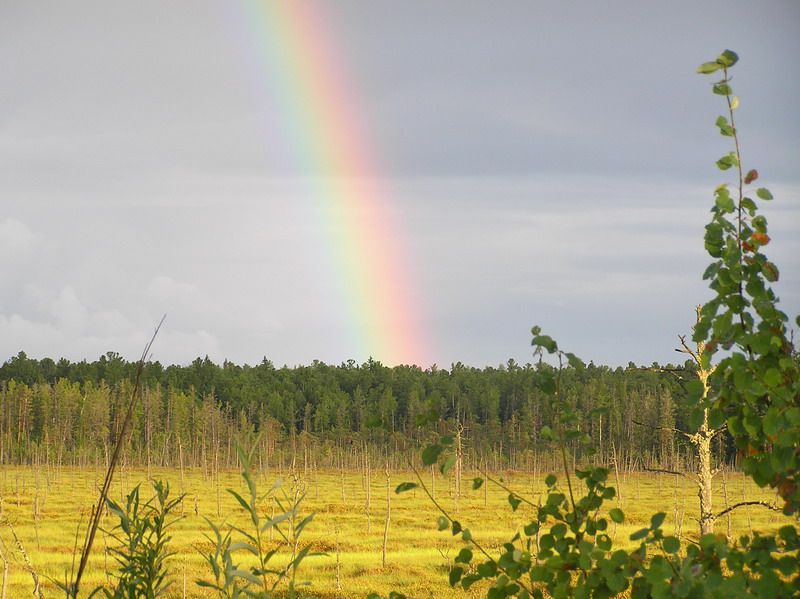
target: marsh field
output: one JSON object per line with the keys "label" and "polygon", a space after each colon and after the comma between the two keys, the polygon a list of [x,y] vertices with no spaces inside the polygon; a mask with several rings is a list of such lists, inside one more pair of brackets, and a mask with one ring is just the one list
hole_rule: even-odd
{"label": "marsh field", "polygon": [[[446,570],[462,547],[462,541],[436,529],[437,509],[421,489],[397,495],[394,488],[403,481],[413,480],[414,473],[386,470],[375,465],[370,473],[368,491],[364,471],[258,472],[258,491],[267,493],[278,478],[282,481],[276,495],[304,493],[300,515],[316,514],[298,543],[324,555],[308,558],[302,565],[297,581],[306,581],[301,597],[363,597],[374,591],[385,597],[393,589],[412,597],[480,597],[479,584],[467,592],[449,587]],[[51,579],[62,579],[72,565],[78,527],[84,527],[104,474],[103,468],[3,467],[0,473],[0,538],[4,559],[4,586],[7,598],[33,596],[35,575],[46,598],[63,596]],[[185,494],[172,529],[170,571],[173,582],[168,597],[212,597],[194,581],[212,576],[203,554],[214,547],[205,537],[213,534],[206,518],[226,529],[228,525],[247,527],[249,519],[227,488],[244,493],[245,484],[238,470],[227,470],[213,476],[198,469],[121,469],[117,471],[111,497],[118,502],[138,483],[144,500],[153,494],[148,477],[169,482],[172,495]],[[687,539],[697,538],[698,499],[691,480],[667,474],[620,473],[619,495],[607,505],[624,509],[627,521],[609,531],[621,549],[635,546],[627,536],[648,523],[652,512],[666,511],[665,531]],[[425,472],[422,478],[442,505],[459,519],[489,551],[497,548],[533,517],[533,508],[522,505],[513,513],[506,491],[489,484],[473,491],[471,478],[479,473],[463,472],[461,495],[456,497],[453,479]],[[774,530],[790,521],[779,513],[754,506],[740,508],[717,520],[716,533],[737,535]],[[116,564],[109,550],[115,543],[109,532],[118,520],[111,514],[104,516],[82,587],[85,591],[111,581]],[[739,472],[728,471],[715,477],[715,512],[741,500],[772,500],[771,492],[760,489]],[[508,471],[492,473],[514,491],[535,501],[544,490],[544,473]],[[277,509],[271,496],[264,497],[262,512],[268,517]],[[291,550],[283,546],[274,559],[279,564]],[[268,541],[275,547],[285,544],[275,533]],[[387,497],[390,517],[386,533]]]}

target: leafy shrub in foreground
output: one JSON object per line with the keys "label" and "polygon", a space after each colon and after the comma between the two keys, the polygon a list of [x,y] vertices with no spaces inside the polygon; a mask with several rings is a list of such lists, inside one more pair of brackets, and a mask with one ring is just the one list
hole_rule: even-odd
{"label": "leafy shrub in foreground", "polygon": [[176,521],[171,518],[171,512],[183,501],[183,495],[173,499],[169,498],[169,485],[159,481],[153,481],[155,495],[142,505],[140,498],[140,484],[127,495],[124,507],[109,498],[107,504],[109,511],[119,518],[119,524],[109,533],[119,543],[119,547],[110,549],[119,565],[118,581],[114,590],[100,589],[107,599],[155,599],[165,595],[171,584],[165,562],[173,553],[167,548],[171,537],[167,535],[167,530]]}
{"label": "leafy shrub in foreground", "polygon": [[[252,451],[247,453],[237,448],[242,466],[242,475],[247,487],[246,497],[231,488],[227,490],[237,501],[247,516],[251,526],[247,529],[230,525],[225,532],[208,519],[214,537],[207,537],[215,549],[203,555],[213,575],[213,580],[196,580],[197,585],[217,592],[217,596],[229,599],[248,597],[265,599],[271,597],[284,582],[287,586],[288,597],[297,597],[297,587],[303,584],[296,581],[297,572],[302,562],[308,557],[320,554],[310,552],[310,547],[300,547],[299,543],[303,530],[313,520],[314,514],[302,517],[299,511],[304,495],[301,488],[296,484],[291,495],[284,493],[282,498],[275,495],[280,486],[279,481],[266,493],[259,494],[251,463]],[[267,498],[274,501],[282,513],[269,517],[260,514],[259,507]],[[273,565],[273,559],[279,554],[281,546],[286,546],[290,554],[285,565]],[[251,555],[250,560],[256,564],[244,568],[234,558],[239,551]],[[269,541],[267,535],[270,530],[276,533],[280,539],[277,543]],[[234,533],[241,538],[234,541]]]}
{"label": "leafy shrub in foreground", "polygon": [[[615,550],[607,531],[610,523],[623,523],[625,515],[619,508],[603,510],[604,502],[615,497],[615,488],[606,485],[608,470],[600,468],[577,469],[574,474],[586,489],[578,496],[565,452],[568,441],[588,442],[582,431],[572,427],[577,419],[561,398],[560,378],[565,363],[578,370],[584,366],[576,356],[560,351],[555,340],[533,327],[533,345],[540,356],[544,351],[557,357],[558,368],[541,367],[539,386],[563,412],[553,427],[542,427],[541,436],[555,441],[561,448],[565,489],[551,473],[546,480],[548,491],[544,504],[536,504],[506,488],[501,481],[485,478],[509,492],[508,501],[515,512],[523,502],[534,508],[536,516],[506,543],[498,557],[489,553],[460,522],[452,518],[428,491],[421,477],[398,486],[397,493],[421,486],[440,511],[439,528],[460,537],[465,544],[449,571],[450,584],[466,590],[480,582],[488,585],[488,599],[509,597],[604,598],[627,592],[634,598],[771,597],[800,597],[799,537],[796,525],[783,526],[777,536],[744,536],[732,545],[725,537],[709,534],[687,544],[682,555],[680,539],[663,534],[664,512],[652,515],[649,526],[633,533],[630,539],[641,543],[634,551]],[[744,457],[744,469],[758,485],[775,487],[784,502],[784,513],[797,513],[800,506],[800,367],[786,327],[787,317],[777,307],[777,297],[768,285],[778,279],[778,269],[760,250],[769,243],[766,218],[758,213],[757,201],[745,195],[745,188],[759,177],[754,169],[744,173],[733,111],[739,106],[730,86],[729,70],[739,59],[735,53],[727,49],[714,61],[702,64],[697,71],[706,74],[722,71],[723,79],[713,84],[714,93],[725,97],[729,113],[715,122],[722,135],[733,138],[735,149],[716,162],[721,171],[735,167],[739,176],[733,198],[726,184],[716,188],[712,222],[706,227],[705,246],[714,261],[704,274],[716,296],[702,307],[693,338],[704,347],[698,356],[702,369],[711,370],[710,359],[720,348],[728,352],[714,369],[707,386],[697,380],[689,389],[698,426],[705,413],[715,428],[726,424]],[[446,435],[422,451],[423,464],[438,464],[444,474],[452,467],[451,438]],[[754,191],[759,200],[770,201],[773,195],[763,187]],[[486,483],[484,478],[475,478],[474,488]]]}

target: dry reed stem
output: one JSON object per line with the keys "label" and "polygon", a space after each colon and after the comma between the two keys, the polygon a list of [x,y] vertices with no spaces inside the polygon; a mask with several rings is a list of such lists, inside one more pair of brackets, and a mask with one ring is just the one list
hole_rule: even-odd
{"label": "dry reed stem", "polygon": [[164,316],[157,326],[150,340],[145,347],[138,364],[133,388],[125,417],[110,460],[97,505],[93,506],[89,526],[79,565],[73,585],[74,596],[77,596],[82,576],[85,570],[102,513],[102,509],[107,500],[116,467],[129,429],[137,399],[140,395],[141,379],[142,372],[152,346],[166,316]]}

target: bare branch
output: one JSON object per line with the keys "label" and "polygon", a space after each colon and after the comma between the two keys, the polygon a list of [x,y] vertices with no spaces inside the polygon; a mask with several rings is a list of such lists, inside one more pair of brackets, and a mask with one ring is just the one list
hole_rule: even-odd
{"label": "bare branch", "polygon": [[655,426],[638,421],[632,419],[631,422],[640,426],[646,427],[655,430],[660,430],[667,431],[679,434],[691,439],[691,434],[676,428],[668,427]]}
{"label": "bare branch", "polygon": [[755,505],[759,505],[767,508],[774,511],[782,511],[776,505],[765,501],[759,500],[753,500],[751,501],[745,501],[737,503],[731,506],[720,512],[714,516],[715,519],[719,518],[723,516],[737,508],[746,506]]}
{"label": "bare branch", "polygon": [[727,431],[727,424],[724,424],[718,428],[711,431],[711,436],[712,438],[717,435],[723,433]]}
{"label": "bare branch", "polygon": [[644,470],[650,472],[662,473],[667,474],[681,476],[690,480],[692,479],[686,474],[682,472],[665,469],[655,468],[650,468],[646,466],[642,466]]}
{"label": "bare branch", "polygon": [[673,377],[678,381],[682,383],[684,382],[684,378],[680,377],[678,373],[685,373],[688,371],[684,368],[677,368],[645,367],[641,367],[637,369],[639,370],[646,371],[669,374]]}
{"label": "bare branch", "polygon": [[679,335],[679,339],[682,347],[682,349],[676,349],[676,351],[690,355],[695,361],[699,365],[700,363],[700,359],[698,355],[695,351],[690,348],[686,341],[686,335]]}

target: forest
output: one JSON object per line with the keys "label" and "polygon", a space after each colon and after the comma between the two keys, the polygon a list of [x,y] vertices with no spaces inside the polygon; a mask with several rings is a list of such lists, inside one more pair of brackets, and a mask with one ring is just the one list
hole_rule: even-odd
{"label": "forest", "polygon": [[[215,364],[206,357],[183,366],[147,362],[142,373],[142,397],[134,416],[128,460],[162,466],[204,465],[213,458],[231,466],[237,441],[259,432],[267,457],[282,467],[299,458],[322,467],[354,466],[365,448],[382,460],[402,460],[405,451],[429,439],[432,433],[461,430],[465,457],[471,463],[487,462],[495,469],[540,467],[551,462],[549,444],[537,435],[543,425],[554,422],[556,410],[539,388],[538,379],[554,368],[545,362],[520,365],[511,360],[497,367],[476,368],[457,363],[447,369],[406,366],[388,367],[372,360],[359,365],[351,361],[335,366],[317,362],[307,366],[276,368],[267,358],[257,365]],[[40,461],[78,466],[106,460],[118,433],[124,408],[129,400],[137,365],[111,352],[92,362],[28,358],[23,351],[0,366],[0,457],[5,464],[22,464]],[[586,369],[564,371],[564,409],[579,413],[579,428],[594,440],[599,462],[615,460],[626,469],[673,466],[691,459],[693,453],[673,429],[688,430],[689,409],[684,384],[697,377],[691,361],[684,365],[614,368],[589,364]],[[735,460],[725,436],[719,435],[715,449],[720,459]],[[584,457],[579,443],[572,448],[575,461]]]}

